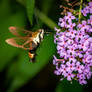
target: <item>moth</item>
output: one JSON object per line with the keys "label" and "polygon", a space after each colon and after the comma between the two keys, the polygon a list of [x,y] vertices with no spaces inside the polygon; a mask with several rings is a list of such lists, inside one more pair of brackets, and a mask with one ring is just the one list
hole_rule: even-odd
{"label": "moth", "polygon": [[35,52],[37,49],[37,48],[42,40],[43,40],[44,34],[44,30],[42,29],[38,29],[38,30],[34,32],[27,30],[22,29],[12,26],[10,28],[9,26],[9,31],[14,35],[16,36],[12,38],[10,38],[5,40],[7,44],[8,42],[8,44],[13,46],[16,47],[21,48],[27,50],[29,50],[28,55],[29,57],[31,62],[33,62],[35,59],[35,54],[36,56]]}

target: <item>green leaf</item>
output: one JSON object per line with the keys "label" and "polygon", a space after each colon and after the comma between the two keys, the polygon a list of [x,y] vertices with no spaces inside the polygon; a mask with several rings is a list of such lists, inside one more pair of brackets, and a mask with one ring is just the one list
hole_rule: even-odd
{"label": "green leaf", "polygon": [[38,47],[36,59],[37,61],[34,63],[29,62],[29,58],[28,58],[27,54],[26,54],[22,52],[20,58],[21,59],[17,61],[20,61],[15,64],[12,65],[14,66],[11,66],[8,72],[6,73],[8,73],[8,77],[9,79],[13,79],[9,89],[8,88],[8,92],[15,92],[15,90],[19,88],[27,82],[28,82],[28,80],[33,78],[45,65],[49,62],[49,60],[53,58],[53,54],[55,53],[55,46],[53,40],[53,35],[48,35],[50,36],[46,36],[42,43],[41,42],[39,49]]}
{"label": "green leaf", "polygon": [[47,36],[46,36],[43,41],[40,45],[40,48],[38,48],[37,53],[37,58],[35,58],[39,61],[37,62],[43,61],[47,61],[47,63],[49,59],[50,60],[55,52],[56,52],[56,48],[54,42],[54,36],[55,35],[51,34]]}
{"label": "green leaf", "polygon": [[33,22],[33,17],[35,4],[35,0],[26,0],[26,3],[27,13],[31,26]]}
{"label": "green leaf", "polygon": [[[52,8],[52,2],[53,4],[54,0],[43,0],[42,2],[42,7],[41,5],[42,9],[42,10],[47,16],[50,10],[51,8],[52,10],[51,6]],[[49,3],[49,4],[48,5],[48,3]]]}
{"label": "green leaf", "polygon": [[7,0],[2,0],[0,3],[0,21],[5,21],[3,20],[10,16],[10,10],[11,12],[9,0],[5,1]]}
{"label": "green leaf", "polygon": [[56,91],[54,92],[83,92],[83,86],[80,85],[77,81],[73,81],[71,85],[70,82],[66,81],[68,80],[62,80],[64,81],[60,81],[57,86],[56,89]]}
{"label": "green leaf", "polygon": [[54,27],[55,27],[59,28],[59,26],[53,21],[40,11],[37,9],[35,11],[37,14],[40,20],[44,23],[49,27],[52,29],[54,29]]}
{"label": "green leaf", "polygon": [[18,2],[24,6],[25,6],[26,0],[15,0]]}

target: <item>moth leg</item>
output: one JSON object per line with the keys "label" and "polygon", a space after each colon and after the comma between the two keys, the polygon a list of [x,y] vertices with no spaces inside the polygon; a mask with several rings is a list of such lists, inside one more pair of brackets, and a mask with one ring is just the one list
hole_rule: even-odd
{"label": "moth leg", "polygon": [[26,41],[23,45],[23,46],[29,43],[31,41],[28,41],[30,40]]}
{"label": "moth leg", "polygon": [[[23,47],[23,49],[28,50],[32,50],[33,48],[32,44],[32,40],[31,39],[27,41],[22,45]],[[26,48],[25,45],[26,45],[29,44],[29,48]]]}
{"label": "moth leg", "polygon": [[30,50],[32,50],[32,43],[30,43]]}
{"label": "moth leg", "polygon": [[37,46],[34,42],[30,42],[30,50],[34,50]]}

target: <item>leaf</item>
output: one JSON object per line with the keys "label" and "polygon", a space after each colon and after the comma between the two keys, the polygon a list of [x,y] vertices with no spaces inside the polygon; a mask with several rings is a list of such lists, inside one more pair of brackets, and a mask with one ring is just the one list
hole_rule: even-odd
{"label": "leaf", "polygon": [[55,35],[51,34],[49,35],[46,37],[45,37],[43,42],[41,43],[40,47],[37,51],[37,58],[36,58],[40,63],[41,59],[43,61],[47,61],[47,63],[49,59],[50,60],[55,52],[56,52],[56,48],[54,42],[54,36]]}
{"label": "leaf", "polygon": [[[53,4],[54,0],[43,0],[42,2],[42,6],[41,7],[43,12],[44,12],[47,16],[50,10],[51,8],[52,10],[51,6],[52,8],[52,2]],[[49,3],[49,4],[48,5],[48,3]]]}
{"label": "leaf", "polygon": [[56,91],[54,92],[83,92],[83,88],[77,81],[73,81],[73,82],[74,83],[70,84],[71,83],[66,80],[62,80],[64,81],[60,81],[56,88]]}
{"label": "leaf", "polygon": [[18,2],[24,6],[25,6],[26,0],[15,0]]}
{"label": "leaf", "polygon": [[10,6],[9,0],[5,1],[7,0],[2,0],[0,3],[0,21],[5,21],[3,20],[10,16],[10,9],[11,11]]}
{"label": "leaf", "polygon": [[87,0],[89,2],[92,0]]}
{"label": "leaf", "polygon": [[53,21],[40,11],[37,9],[35,11],[37,14],[40,20],[44,23],[49,27],[52,29],[54,29],[54,27],[55,27],[59,28],[59,26]]}
{"label": "leaf", "polygon": [[[61,28],[52,20],[43,13],[36,8],[35,8],[35,10],[34,10],[34,7],[35,7],[35,1],[34,0],[27,0],[26,8],[27,7],[27,14],[28,14],[28,18],[29,18],[30,23],[32,25],[32,22],[33,22],[33,14],[35,12],[36,17],[38,17],[43,23],[46,24],[47,26],[50,27],[51,29],[54,29],[54,27]],[[44,11],[46,11],[45,13],[48,13],[47,11],[49,10],[46,7],[43,9]],[[43,24],[41,23],[41,25],[39,24],[40,27]],[[30,3],[32,1],[32,3]],[[48,7],[49,8],[50,6]],[[19,0],[18,0],[19,1]],[[51,1],[52,2],[52,1]],[[33,3],[33,4],[32,3]],[[32,4],[32,5],[31,4]],[[47,5],[47,4],[46,5]],[[24,5],[25,6],[25,5]],[[44,5],[43,5],[44,6]],[[45,8],[46,8],[46,9]],[[37,26],[37,25],[36,26]]]}
{"label": "leaf", "polygon": [[33,22],[33,17],[35,4],[35,0],[26,0],[26,3],[27,13],[31,26]]}
{"label": "leaf", "polygon": [[[8,92],[13,92],[19,88],[27,82],[28,82],[28,80],[33,78],[42,68],[46,65],[53,56],[53,55],[55,52],[55,46],[53,40],[53,35],[49,35],[48,37],[47,35],[41,44],[37,51],[37,55],[36,60],[38,60],[34,63],[29,62],[29,60],[27,54],[26,54],[22,52],[21,55],[19,62],[16,63],[16,66],[14,63],[12,67],[10,67],[9,71],[6,73],[8,73],[8,77],[10,77],[10,79],[13,79],[9,89],[8,88]],[[15,74],[14,72],[15,70]]]}

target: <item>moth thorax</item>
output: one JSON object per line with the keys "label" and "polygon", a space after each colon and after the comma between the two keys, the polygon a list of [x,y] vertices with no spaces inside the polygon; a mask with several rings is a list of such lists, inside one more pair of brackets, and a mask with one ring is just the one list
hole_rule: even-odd
{"label": "moth thorax", "polygon": [[42,41],[43,39],[44,34],[44,30],[40,29],[37,35],[33,40],[36,45]]}

